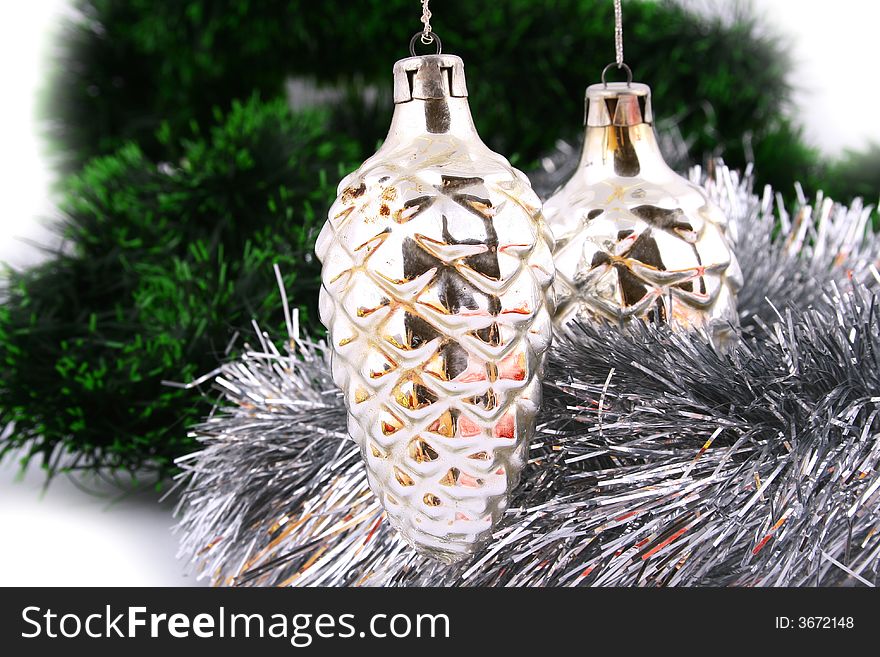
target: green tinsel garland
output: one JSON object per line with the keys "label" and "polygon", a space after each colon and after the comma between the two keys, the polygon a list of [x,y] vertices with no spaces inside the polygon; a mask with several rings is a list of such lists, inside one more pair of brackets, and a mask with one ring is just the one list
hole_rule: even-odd
{"label": "green tinsel garland", "polygon": [[[187,380],[212,367],[237,329],[248,326],[251,318],[270,316],[280,299],[265,297],[276,285],[271,264],[284,263],[286,284],[292,286],[307,325],[313,313],[311,302],[320,271],[311,253],[315,228],[320,222],[336,181],[354,155],[351,143],[343,139],[326,140],[326,117],[317,113],[293,114],[284,101],[263,102],[256,98],[235,106],[209,131],[194,125],[181,144],[180,158],[174,162],[153,162],[133,143],[94,161],[69,182],[62,208],[67,218],[61,228],[68,244],[50,260],[28,271],[8,273],[0,315],[0,360],[4,369],[0,390],[0,427],[14,422],[14,429],[0,447],[0,455],[26,446],[26,458],[39,454],[51,473],[59,468],[57,457],[68,451],[75,457],[62,468],[156,469],[164,477],[173,458],[190,446],[185,427],[201,416],[205,408],[193,394],[162,385],[164,379]],[[169,140],[169,130],[162,130],[158,139]]]}

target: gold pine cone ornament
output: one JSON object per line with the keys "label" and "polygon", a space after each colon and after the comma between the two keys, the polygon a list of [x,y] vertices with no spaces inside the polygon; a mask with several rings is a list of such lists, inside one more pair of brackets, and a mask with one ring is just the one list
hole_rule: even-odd
{"label": "gold pine cone ornament", "polygon": [[735,340],[737,290],[742,286],[742,275],[727,235],[727,218],[699,187],[674,172],[663,159],[655,136],[649,86],[636,83],[611,83],[589,86],[586,95],[586,136],[576,173],[545,203],[544,212],[555,238],[554,260],[557,273],[554,286],[557,304],[555,322],[561,327],[578,318],[622,323],[635,318],[668,324],[677,329],[704,329],[718,346],[726,347]]}
{"label": "gold pine cone ornament", "polygon": [[394,65],[395,108],[389,135],[379,151],[339,184],[339,195],[317,241],[316,252],[323,265],[320,313],[330,337],[334,380],[343,391],[349,415],[349,433],[360,447],[370,484],[392,524],[413,548],[451,563],[469,556],[485,541],[504,512],[525,461],[540,401],[541,366],[552,337],[552,238],[543,221],[538,200],[525,176],[483,144],[476,132],[469,110],[462,60],[449,54],[405,58]]}

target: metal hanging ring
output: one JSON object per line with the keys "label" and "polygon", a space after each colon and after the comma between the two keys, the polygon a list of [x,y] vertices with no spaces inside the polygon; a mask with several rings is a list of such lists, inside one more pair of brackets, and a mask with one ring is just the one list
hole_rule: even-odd
{"label": "metal hanging ring", "polygon": [[[413,36],[410,42],[409,49],[411,56],[417,56],[415,49],[417,40],[419,40],[427,44],[434,43],[436,48],[436,54],[439,55],[442,51],[442,44],[440,39],[436,32],[429,32],[426,36],[424,32],[420,31]],[[430,41],[425,42],[424,39],[427,36]]]}
{"label": "metal hanging ring", "polygon": [[604,86],[607,87],[606,75],[609,70],[613,68],[624,69],[627,75],[627,87],[631,86],[633,79],[633,75],[629,66],[625,63],[618,64],[615,62],[607,65],[603,70],[601,76],[601,81]]}

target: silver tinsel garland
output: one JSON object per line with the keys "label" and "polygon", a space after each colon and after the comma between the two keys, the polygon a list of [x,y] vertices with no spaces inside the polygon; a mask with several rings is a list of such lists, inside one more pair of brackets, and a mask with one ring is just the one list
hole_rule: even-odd
{"label": "silver tinsel garland", "polygon": [[848,208],[819,197],[812,206],[802,196],[791,214],[771,190],[755,196],[751,181],[717,163],[707,174],[691,171],[733,220],[745,283],[739,302],[744,336],[732,354],[718,354],[705,338],[638,324],[626,330],[583,324],[557,339],[547,367],[542,420],[522,482],[492,542],[470,560],[451,567],[417,555],[392,532],[369,488],[356,446],[347,438],[344,405],[330,377],[325,345],[302,339],[286,307],[290,340],[280,349],[256,326],[257,343],[209,376],[222,395],[214,414],[194,431],[204,449],[179,460],[181,552],[198,572],[219,585],[480,585],[539,586],[618,585],[875,585],[880,577],[880,318],[876,295],[880,278],[880,239],[870,229],[871,208],[856,203]]}

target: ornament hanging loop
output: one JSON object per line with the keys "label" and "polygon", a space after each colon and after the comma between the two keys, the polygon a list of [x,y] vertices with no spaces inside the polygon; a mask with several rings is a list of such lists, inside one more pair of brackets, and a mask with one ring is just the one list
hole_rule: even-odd
{"label": "ornament hanging loop", "polygon": [[609,70],[613,68],[623,69],[626,73],[627,77],[627,81],[626,83],[629,88],[632,85],[633,77],[632,71],[628,65],[622,62],[619,64],[614,62],[607,65],[603,70],[601,76],[601,83],[607,88],[608,83],[606,79],[606,76]]}
{"label": "ornament hanging loop", "polygon": [[412,36],[409,46],[409,51],[411,56],[417,56],[416,51],[416,45],[417,41],[421,41],[422,43],[429,44],[434,43],[436,52],[434,54],[442,54],[442,43],[438,35],[433,31],[428,34],[428,41],[425,41],[425,36],[423,32],[418,32]]}

